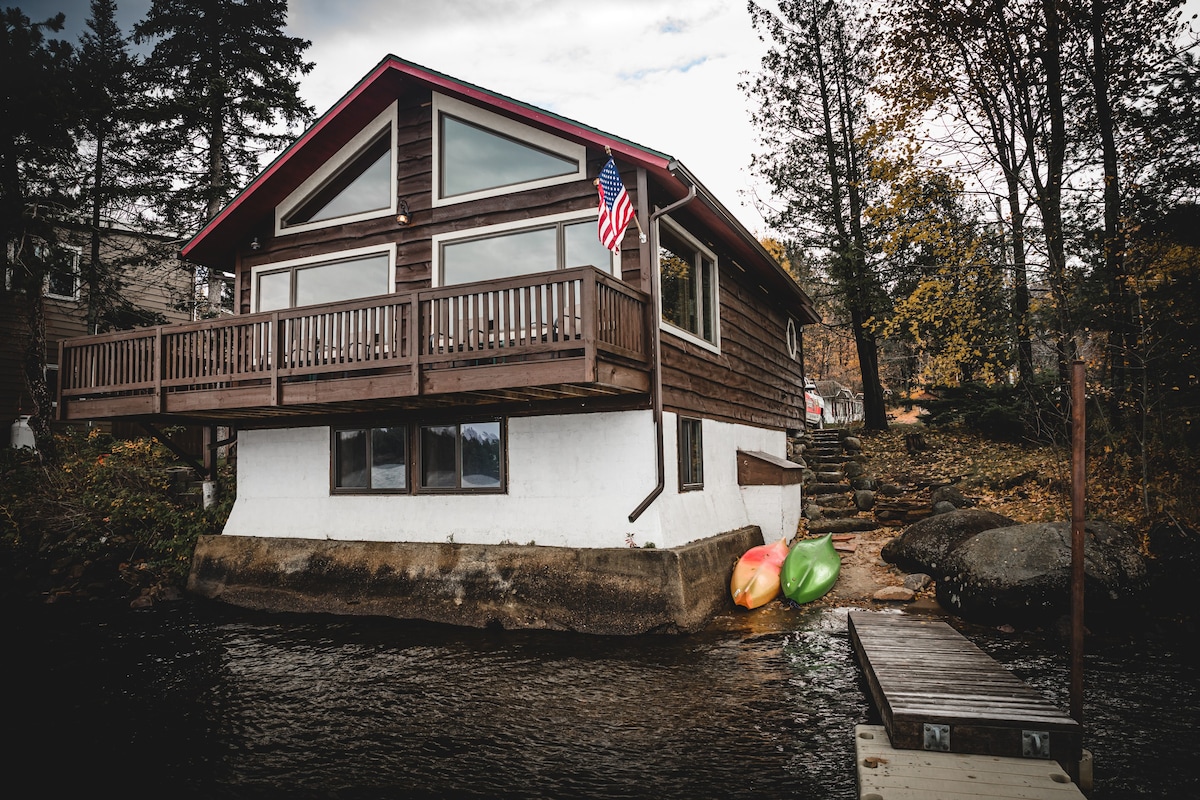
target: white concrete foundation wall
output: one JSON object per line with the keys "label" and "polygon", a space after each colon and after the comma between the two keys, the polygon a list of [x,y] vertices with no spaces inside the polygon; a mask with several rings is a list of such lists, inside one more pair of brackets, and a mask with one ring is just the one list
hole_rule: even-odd
{"label": "white concrete foundation wall", "polygon": [[[762,450],[782,456],[786,453],[785,433],[706,420],[703,424],[705,488],[701,491],[678,492],[675,415],[664,415],[665,490],[633,524],[627,518],[656,485],[654,428],[650,410],[515,418],[508,419],[508,493],[502,494],[458,495],[330,495],[330,429],[324,426],[271,430],[249,430],[238,433],[238,495],[224,534],[348,540],[531,544],[574,547],[625,547],[628,534],[638,546],[672,547],[756,523],[768,541],[778,538],[791,509],[782,510],[777,486],[745,494],[736,482],[736,450]],[[793,535],[800,510],[798,493],[794,503],[795,520],[785,535]]]}

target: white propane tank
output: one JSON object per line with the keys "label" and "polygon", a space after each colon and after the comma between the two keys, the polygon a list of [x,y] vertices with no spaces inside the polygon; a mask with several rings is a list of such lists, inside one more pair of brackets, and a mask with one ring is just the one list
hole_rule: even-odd
{"label": "white propane tank", "polygon": [[33,431],[29,424],[30,417],[26,415],[18,417],[11,427],[11,446],[16,449],[25,448],[36,449],[36,440]]}

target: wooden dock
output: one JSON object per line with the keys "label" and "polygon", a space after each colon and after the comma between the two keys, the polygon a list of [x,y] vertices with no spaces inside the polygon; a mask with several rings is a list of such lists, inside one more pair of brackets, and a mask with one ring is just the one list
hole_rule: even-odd
{"label": "wooden dock", "polygon": [[1085,796],[1057,762],[1047,760],[896,749],[892,747],[884,726],[860,725],[855,728],[857,781],[861,800],[1067,800],[1084,800]]}
{"label": "wooden dock", "polygon": [[1078,780],[1082,753],[1080,725],[944,622],[879,612],[850,612],[848,623],[851,641],[892,749],[921,753],[966,754],[1057,763],[1069,775],[1069,782]]}

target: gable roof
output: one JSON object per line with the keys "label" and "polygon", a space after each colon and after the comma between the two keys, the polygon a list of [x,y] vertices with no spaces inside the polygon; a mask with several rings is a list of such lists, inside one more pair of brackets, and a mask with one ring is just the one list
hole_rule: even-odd
{"label": "gable roof", "polygon": [[672,196],[671,202],[685,198],[695,186],[697,202],[688,207],[703,224],[726,232],[729,245],[744,267],[753,270],[774,289],[784,289],[801,308],[801,324],[820,321],[809,298],[743,225],[680,162],[668,155],[389,54],[272,162],[216,216],[182,247],[181,258],[211,267],[224,268],[234,248],[230,243],[248,240],[255,232],[254,227],[311,174],[314,164],[322,164],[407,89],[415,87],[432,90],[480,106],[588,147],[609,149],[614,157],[625,164],[643,168]]}

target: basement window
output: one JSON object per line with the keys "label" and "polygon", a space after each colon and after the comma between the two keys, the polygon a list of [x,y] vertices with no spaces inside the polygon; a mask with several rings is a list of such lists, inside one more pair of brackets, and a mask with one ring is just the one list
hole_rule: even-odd
{"label": "basement window", "polygon": [[678,444],[679,491],[703,490],[704,482],[702,432],[702,421],[698,419],[679,417],[677,438]]}

